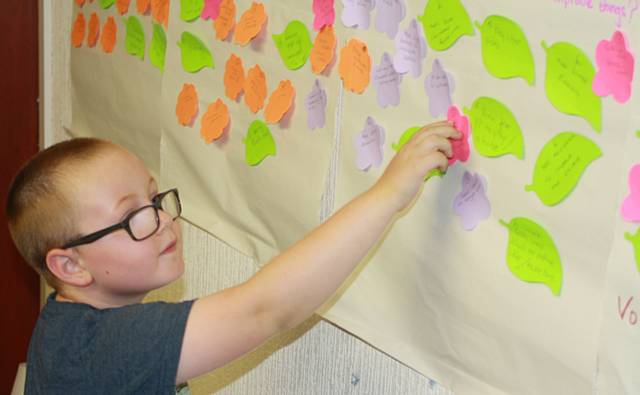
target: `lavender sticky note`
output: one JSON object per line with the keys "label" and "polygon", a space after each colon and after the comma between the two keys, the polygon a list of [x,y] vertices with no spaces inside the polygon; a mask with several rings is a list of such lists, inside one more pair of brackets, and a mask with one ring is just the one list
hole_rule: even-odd
{"label": "lavender sticky note", "polygon": [[479,174],[465,171],[462,180],[462,191],[454,198],[453,207],[454,212],[461,217],[461,224],[463,228],[468,231],[473,230],[478,225],[480,221],[487,219],[491,213],[491,206],[486,194],[487,192],[487,184],[485,178]]}
{"label": "lavender sticky note", "polygon": [[397,34],[395,39],[396,53],[393,60],[394,66],[398,73],[404,74],[410,71],[414,78],[420,76],[422,68],[422,61],[427,53],[426,41],[423,36],[422,30],[414,18],[405,31],[401,31]]}
{"label": "lavender sticky note", "polygon": [[377,92],[377,100],[379,105],[384,108],[389,105],[398,106],[400,99],[400,84],[403,77],[394,69],[391,57],[386,51],[382,56],[382,57],[379,65],[375,66],[372,71],[372,80]]}
{"label": "lavender sticky note", "polygon": [[431,73],[427,75],[424,85],[425,91],[429,99],[429,111],[432,117],[437,118],[445,115],[452,104],[452,95],[454,88],[454,81],[452,76],[445,71],[441,63],[438,59],[434,59]]}
{"label": "lavender sticky note", "polygon": [[359,133],[354,136],[354,143],[357,153],[356,165],[359,170],[368,171],[371,166],[379,167],[381,165],[383,158],[383,146],[385,139],[385,133],[383,128],[374,121],[372,117],[367,117],[364,129]]}
{"label": "lavender sticky note", "polygon": [[369,26],[370,22],[370,13],[373,9],[375,5],[375,0],[342,0],[343,6],[343,10],[341,18],[343,24],[347,27],[355,27],[366,30]]}
{"label": "lavender sticky note", "polygon": [[313,130],[317,128],[323,128],[325,124],[325,115],[327,103],[327,96],[325,90],[320,86],[320,81],[316,79],[312,89],[305,99],[305,105],[307,109],[307,124],[310,130]]}
{"label": "lavender sticky note", "polygon": [[394,39],[397,34],[400,22],[405,18],[406,12],[405,0],[377,0],[376,5],[377,10],[376,13],[376,19],[375,26],[377,31],[387,34],[390,39]]}

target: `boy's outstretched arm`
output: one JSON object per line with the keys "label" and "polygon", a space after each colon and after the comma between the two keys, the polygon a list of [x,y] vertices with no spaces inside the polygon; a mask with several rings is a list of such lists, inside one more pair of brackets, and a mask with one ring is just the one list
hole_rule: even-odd
{"label": "boy's outstretched arm", "polygon": [[196,301],[187,321],[176,382],[180,383],[221,366],[251,350],[279,331],[293,327],[307,318],[331,296],[381,236],[395,215],[409,205],[422,185],[425,175],[432,169],[446,170],[448,158],[451,154],[450,138],[459,138],[459,134],[448,122],[439,122],[427,126],[413,136],[394,157],[374,186],[348,203],[325,222],[302,239],[276,257],[245,283],[208,296]]}

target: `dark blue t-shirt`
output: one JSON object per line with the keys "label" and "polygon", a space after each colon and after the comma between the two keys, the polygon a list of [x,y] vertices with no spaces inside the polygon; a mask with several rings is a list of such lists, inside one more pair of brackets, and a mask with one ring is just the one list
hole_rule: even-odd
{"label": "dark blue t-shirt", "polygon": [[174,394],[177,370],[186,323],[193,301],[174,303],[156,302],[130,305],[117,308],[98,309],[86,304],[55,301],[55,293],[50,295],[39,317],[30,341],[27,359],[26,394]]}

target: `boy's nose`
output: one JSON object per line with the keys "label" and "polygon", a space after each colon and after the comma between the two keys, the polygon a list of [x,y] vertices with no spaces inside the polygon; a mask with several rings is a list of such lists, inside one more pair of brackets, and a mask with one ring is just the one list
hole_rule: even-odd
{"label": "boy's nose", "polygon": [[159,211],[158,209],[158,214],[160,222],[158,233],[163,232],[164,228],[171,225],[173,221],[172,216],[168,213],[160,209]]}

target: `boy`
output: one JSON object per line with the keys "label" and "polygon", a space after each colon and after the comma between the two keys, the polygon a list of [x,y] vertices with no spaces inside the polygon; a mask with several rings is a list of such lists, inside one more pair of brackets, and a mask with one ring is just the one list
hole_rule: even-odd
{"label": "boy", "polygon": [[219,367],[251,350],[278,332],[295,326],[307,318],[334,292],[383,233],[396,214],[409,206],[423,183],[424,176],[432,169],[446,170],[451,151],[449,139],[461,136],[448,122],[439,122],[427,126],[413,137],[396,155],[373,187],[354,199],[308,235],[276,257],[245,283],[196,300],[179,303],[140,303],[147,293],[177,279],[183,271],[181,231],[177,219],[182,211],[176,189],[159,192],[155,181],[139,159],[119,146],[97,139],[76,139],[60,143],[44,150],[27,163],[14,179],[8,196],[6,208],[12,238],[23,256],[55,289],[41,312],[29,346],[26,394],[76,393],[145,394],[173,393],[177,384]]}

